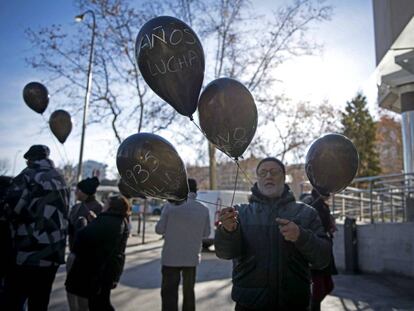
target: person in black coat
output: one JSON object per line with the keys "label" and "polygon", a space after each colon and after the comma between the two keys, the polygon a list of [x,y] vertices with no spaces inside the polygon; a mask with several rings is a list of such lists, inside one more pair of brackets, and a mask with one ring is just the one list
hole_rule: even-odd
{"label": "person in black coat", "polygon": [[[100,184],[97,177],[83,179],[77,184],[76,193],[75,191],[76,199],[79,203],[75,204],[70,210],[68,218],[68,235],[69,249],[70,253],[67,258],[67,262],[66,266],[67,272],[70,270],[74,259],[74,255],[72,252],[73,245],[77,232],[83,228],[100,214],[103,208],[102,204],[96,200],[95,195],[97,188]],[[67,298],[70,311],[83,311],[88,309],[88,300],[83,297],[77,296],[67,292]]]}
{"label": "person in black coat", "polygon": [[0,247],[2,254],[0,257],[0,309],[4,308],[5,298],[5,285],[6,275],[9,270],[13,265],[14,255],[13,257],[12,236],[11,238],[10,224],[7,218],[6,207],[7,203],[5,199],[7,191],[10,186],[12,182],[12,178],[7,176],[0,176]]}
{"label": "person in black coat", "polygon": [[256,169],[257,183],[253,186],[249,204],[243,204],[221,209],[219,219],[220,223],[215,233],[215,248],[216,254],[220,259],[233,259],[232,290],[232,299],[236,302],[235,311],[260,311],[277,310],[308,311],[311,293],[309,266],[322,269],[326,267],[329,263],[331,251],[331,242],[327,237],[316,211],[308,205],[296,201],[286,182],[286,172],[283,163],[276,158],[270,157],[260,161]]}
{"label": "person in black coat", "polygon": [[[323,269],[311,269],[312,281],[312,288],[311,311],[321,311],[321,303],[326,296],[334,289],[334,285],[332,275],[338,274],[335,263],[333,253],[331,253],[330,265]],[[313,189],[310,195],[301,196],[301,200],[305,203],[315,208],[318,213],[325,231],[330,239],[333,240],[333,234],[336,230],[335,221],[331,213],[327,202],[329,198],[329,194],[320,193],[315,189]]]}
{"label": "person in black coat", "polygon": [[128,225],[128,217],[131,211],[131,207],[127,199],[122,196],[109,197],[104,207],[104,211],[86,227],[78,232],[73,245],[73,251],[75,258],[72,267],[68,273],[65,285],[68,292],[80,296],[88,298],[88,304],[90,311],[98,310],[102,311],[114,309],[110,301],[110,295],[111,289],[115,288],[119,280],[123,270],[125,259],[125,250],[129,234]]}

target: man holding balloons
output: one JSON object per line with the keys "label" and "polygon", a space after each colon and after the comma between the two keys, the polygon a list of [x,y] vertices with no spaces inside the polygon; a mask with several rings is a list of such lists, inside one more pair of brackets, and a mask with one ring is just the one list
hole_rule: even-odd
{"label": "man holding balloons", "polygon": [[331,244],[326,234],[316,211],[307,205],[296,201],[291,191],[285,183],[285,167],[281,161],[270,156],[260,161],[256,169],[257,183],[253,186],[250,203],[222,210],[219,218],[220,224],[216,232],[215,241],[216,253],[219,258],[228,259],[233,259],[233,281],[232,298],[236,303],[236,311],[261,310],[308,310],[310,299],[310,273],[309,266],[318,269],[323,268],[329,264],[331,249]]}

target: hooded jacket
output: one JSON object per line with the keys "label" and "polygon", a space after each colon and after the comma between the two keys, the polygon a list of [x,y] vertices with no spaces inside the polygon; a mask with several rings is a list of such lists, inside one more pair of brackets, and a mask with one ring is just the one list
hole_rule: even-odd
{"label": "hooded jacket", "polygon": [[[287,184],[281,197],[276,199],[271,199],[263,196],[255,185],[252,189],[252,194],[249,204],[245,204],[235,207],[239,214],[238,219],[239,224],[236,230],[228,233],[221,225],[216,231],[215,240],[216,253],[219,258],[228,259],[233,259],[233,280],[232,299],[241,305],[254,310],[308,310],[310,298],[310,266],[317,268],[322,268],[328,265],[331,253],[331,244],[322,226],[317,213],[313,208],[303,203],[297,202]],[[293,221],[299,226],[300,234],[296,242],[286,241],[280,232],[275,218],[283,218]]]}

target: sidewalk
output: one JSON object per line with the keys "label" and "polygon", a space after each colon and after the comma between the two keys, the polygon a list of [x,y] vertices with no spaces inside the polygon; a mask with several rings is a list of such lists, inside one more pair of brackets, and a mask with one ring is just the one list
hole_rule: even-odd
{"label": "sidewalk", "polygon": [[353,311],[362,310],[385,311],[391,310],[414,311],[414,279],[395,276],[371,274],[350,275],[342,274],[334,276],[335,290],[322,302],[322,310],[338,310]]}
{"label": "sidewalk", "polygon": [[[143,243],[143,224],[141,223],[140,233],[139,234],[137,233],[138,229],[138,223],[136,219],[131,220],[131,234],[129,238],[128,237],[127,247],[137,246],[138,245],[142,245]],[[145,233],[144,240],[145,244],[150,243],[157,241],[159,241],[162,237],[162,236],[155,233],[155,227],[156,221],[152,220],[150,220],[145,222]]]}

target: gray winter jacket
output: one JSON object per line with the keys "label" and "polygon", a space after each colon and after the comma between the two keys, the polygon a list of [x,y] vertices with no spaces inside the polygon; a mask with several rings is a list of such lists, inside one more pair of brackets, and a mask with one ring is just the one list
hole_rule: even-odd
{"label": "gray winter jacket", "polygon": [[162,252],[161,263],[163,266],[176,267],[194,267],[198,265],[201,258],[201,253],[202,239],[207,238],[210,234],[210,228],[209,211],[202,203],[195,201],[196,195],[195,193],[190,192],[187,201],[179,205],[167,204],[163,209],[160,219],[156,225],[155,229],[156,233],[164,235],[164,243]]}
{"label": "gray winter jacket", "polygon": [[[322,226],[317,213],[313,208],[303,203],[297,202],[287,185],[281,198],[272,200],[262,195],[255,185],[252,189],[250,204],[244,204],[236,207],[239,213],[238,219],[239,223],[237,230],[233,232],[227,232],[222,226],[217,229],[215,237],[215,246],[217,257],[225,259],[233,259],[233,280],[232,299],[245,307],[256,310],[307,310],[310,299],[310,266],[318,269],[323,268],[329,264],[331,249],[331,244]],[[277,217],[292,220],[300,227],[300,236],[296,242],[285,241],[275,220]]]}

